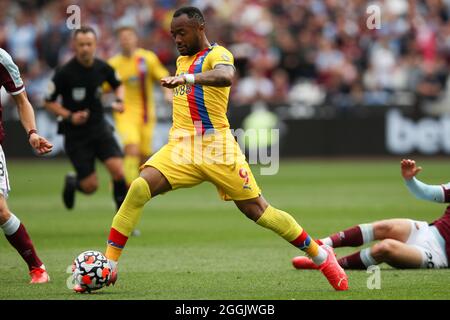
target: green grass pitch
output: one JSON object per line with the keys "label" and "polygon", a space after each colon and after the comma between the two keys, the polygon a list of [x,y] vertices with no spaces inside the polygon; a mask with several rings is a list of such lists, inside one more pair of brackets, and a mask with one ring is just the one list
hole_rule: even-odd
{"label": "green grass pitch", "polygon": [[[381,289],[367,289],[367,281],[370,275],[365,271],[349,271],[349,292],[335,292],[318,271],[300,271],[292,269],[291,258],[300,252],[273,233],[258,226],[246,218],[235,207],[233,203],[220,201],[214,187],[207,182],[193,189],[183,189],[155,198],[145,208],[139,227],[143,235],[129,240],[120,264],[119,279],[115,287],[105,288],[93,294],[75,294],[66,287],[67,268],[78,254],[89,249],[104,251],[114,209],[108,177],[102,165],[97,166],[101,184],[97,193],[91,196],[77,195],[75,210],[68,212],[63,206],[60,193],[65,172],[70,170],[69,162],[41,159],[28,162],[9,159],[8,166],[12,190],[8,202],[10,208],[25,224],[51,276],[51,284],[31,286],[25,264],[4,238],[0,240],[0,300],[11,299],[254,299],[450,299],[450,270],[395,270],[386,265],[381,265]],[[445,206],[416,200],[409,194],[400,177],[399,159],[371,160],[305,160],[282,162],[279,173],[274,176],[260,176],[257,167],[254,172],[266,198],[271,204],[292,214],[313,237],[322,237],[352,225],[386,218],[403,217],[432,221],[443,213]],[[444,183],[449,177],[450,161],[423,159],[418,163],[425,168],[420,177],[428,183]],[[350,253],[352,249],[336,249],[338,256]]]}

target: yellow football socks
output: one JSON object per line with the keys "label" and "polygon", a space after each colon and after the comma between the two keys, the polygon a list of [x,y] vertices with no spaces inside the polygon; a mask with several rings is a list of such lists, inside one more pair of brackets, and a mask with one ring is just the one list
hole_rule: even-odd
{"label": "yellow football socks", "polygon": [[260,218],[255,222],[258,224],[277,233],[278,234],[287,241],[302,250],[317,263],[325,261],[327,254],[325,250],[319,246],[295,220],[291,215],[281,210],[279,210],[269,205]]}
{"label": "yellow football socks", "polygon": [[130,185],[135,179],[139,177],[139,173],[140,157],[138,156],[125,155],[124,160],[124,165],[125,179],[128,185]]}
{"label": "yellow football socks", "polygon": [[106,251],[106,258],[116,261],[118,260],[125,245],[131,233],[139,221],[141,216],[144,205],[151,199],[151,193],[147,182],[143,177],[138,177],[131,184],[126,197],[119,210],[115,216],[113,221]]}

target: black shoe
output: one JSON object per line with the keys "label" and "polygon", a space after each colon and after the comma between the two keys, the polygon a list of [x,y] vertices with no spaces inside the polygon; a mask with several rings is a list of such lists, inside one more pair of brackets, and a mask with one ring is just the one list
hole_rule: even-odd
{"label": "black shoe", "polygon": [[72,173],[70,173],[65,176],[65,183],[63,193],[63,200],[64,204],[67,209],[72,209],[74,206],[75,195],[76,189],[76,184],[77,180],[75,175]]}

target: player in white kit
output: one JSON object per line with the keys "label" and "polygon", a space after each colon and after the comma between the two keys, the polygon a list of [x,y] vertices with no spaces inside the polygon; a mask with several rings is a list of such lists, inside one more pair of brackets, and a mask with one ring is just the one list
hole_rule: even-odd
{"label": "player in white kit", "polygon": [[[5,135],[1,117],[2,115],[2,107],[0,102],[0,226],[9,242],[18,252],[22,257],[28,266],[31,278],[31,283],[44,283],[49,281],[49,277],[44,265],[37,255],[32,242],[24,226],[20,221],[8,208],[6,200],[10,187],[4,152],[1,145]],[[0,88],[4,87],[9,94],[11,94],[18,108],[20,119],[25,130],[28,134],[28,139],[31,146],[36,150],[38,154],[44,154],[51,151],[52,145],[44,138],[38,135],[36,127],[33,109],[27,97],[22,79],[18,68],[8,53],[4,50],[0,48]]]}
{"label": "player in white kit", "polygon": [[[375,240],[380,240],[371,247],[367,248],[345,257],[338,259],[339,264],[344,268],[351,269],[365,269],[372,265],[384,262],[396,268],[448,268],[448,259],[450,255],[450,207],[449,205],[443,215],[432,223],[407,219],[391,219],[355,226],[318,241],[333,247],[357,247]],[[414,160],[404,159],[401,163],[401,171],[407,187],[417,198],[440,203],[450,203],[450,183],[442,185],[428,185],[418,180],[416,176],[423,168],[417,167]],[[296,269],[315,269],[315,265],[306,257],[296,257],[291,261]]]}

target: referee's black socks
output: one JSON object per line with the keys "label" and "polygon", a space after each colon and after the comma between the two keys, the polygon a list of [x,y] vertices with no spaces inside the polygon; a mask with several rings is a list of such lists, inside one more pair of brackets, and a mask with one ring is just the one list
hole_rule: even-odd
{"label": "referee's black socks", "polygon": [[119,209],[126,196],[128,189],[128,187],[125,181],[125,179],[120,179],[122,180],[113,181],[113,191],[114,201],[116,202],[117,210]]}

